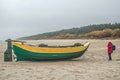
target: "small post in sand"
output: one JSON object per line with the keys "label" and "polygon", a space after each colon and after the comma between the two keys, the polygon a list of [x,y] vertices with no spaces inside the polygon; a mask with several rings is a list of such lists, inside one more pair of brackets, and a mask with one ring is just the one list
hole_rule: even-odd
{"label": "small post in sand", "polygon": [[4,41],[8,42],[7,43],[7,48],[5,52],[4,53],[4,59],[5,63],[7,61],[12,61],[12,45],[11,41],[13,40],[9,39]]}

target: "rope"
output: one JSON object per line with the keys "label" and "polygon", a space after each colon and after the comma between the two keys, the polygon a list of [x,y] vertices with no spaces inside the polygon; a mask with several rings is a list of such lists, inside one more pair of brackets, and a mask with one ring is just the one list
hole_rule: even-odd
{"label": "rope", "polygon": [[[100,48],[98,49],[87,49],[90,51],[94,51],[103,50],[107,50],[107,48]],[[117,48],[116,49],[116,50],[120,49],[120,47],[119,47]]]}

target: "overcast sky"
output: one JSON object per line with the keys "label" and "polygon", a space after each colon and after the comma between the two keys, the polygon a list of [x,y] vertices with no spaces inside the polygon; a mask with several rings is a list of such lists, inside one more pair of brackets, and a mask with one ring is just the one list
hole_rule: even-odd
{"label": "overcast sky", "polygon": [[54,31],[58,30],[84,26],[91,24],[111,23],[120,22],[120,0],[0,0],[0,40],[4,40],[8,38],[9,38],[13,39],[25,36],[28,36],[41,33]]}

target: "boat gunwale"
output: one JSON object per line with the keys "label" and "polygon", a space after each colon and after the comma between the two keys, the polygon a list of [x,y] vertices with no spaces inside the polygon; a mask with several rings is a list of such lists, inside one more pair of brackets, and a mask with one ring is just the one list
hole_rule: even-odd
{"label": "boat gunwale", "polygon": [[86,49],[87,46],[89,46],[89,42],[86,42],[84,45],[80,46],[71,47],[59,48],[58,47],[56,48],[42,47],[31,46],[22,44],[19,42],[15,43],[17,42],[12,42],[13,46],[17,46],[21,48],[31,52],[35,52],[40,53],[38,52],[43,53],[70,53],[82,51],[85,49]]}

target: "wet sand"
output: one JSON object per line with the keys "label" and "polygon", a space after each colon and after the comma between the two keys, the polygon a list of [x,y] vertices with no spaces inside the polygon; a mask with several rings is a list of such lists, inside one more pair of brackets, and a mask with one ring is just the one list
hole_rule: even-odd
{"label": "wet sand", "polygon": [[[68,45],[73,44],[78,42],[83,43],[87,42],[85,41],[90,41],[91,43],[91,44],[87,51],[82,57],[70,60],[58,61],[39,61],[35,62],[29,61],[9,62],[4,62],[4,52],[6,49],[6,43],[1,41],[0,42],[0,80],[120,80],[120,40],[81,40],[77,39],[75,40],[30,40],[25,44],[29,44],[36,45],[41,43],[45,43],[51,45]],[[108,41],[112,41],[117,47],[117,48],[112,55],[113,60],[112,61],[108,61],[107,49],[106,45],[107,46]]]}

